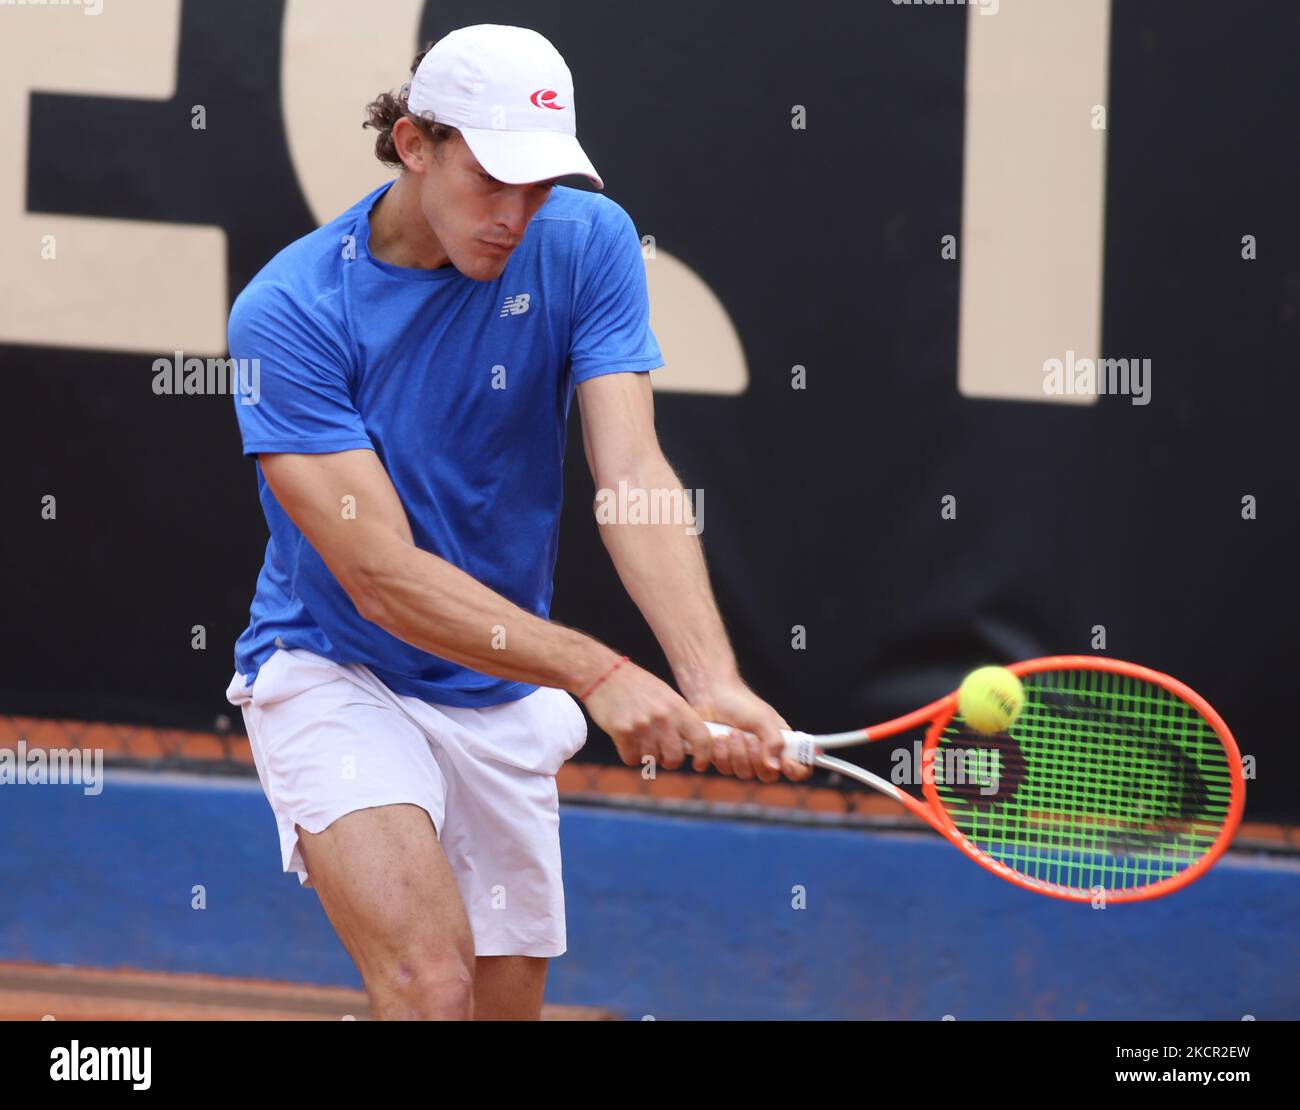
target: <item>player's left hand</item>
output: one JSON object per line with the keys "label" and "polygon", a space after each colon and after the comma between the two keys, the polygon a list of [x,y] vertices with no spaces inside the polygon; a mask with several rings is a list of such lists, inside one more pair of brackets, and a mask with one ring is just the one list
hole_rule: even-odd
{"label": "player's left hand", "polygon": [[[738,679],[716,681],[686,699],[704,720],[733,726],[735,730],[727,738],[714,740],[711,762],[720,772],[746,780],[756,776],[764,783],[778,782],[783,772],[790,781],[803,781],[811,775],[813,768],[784,757],[784,740],[780,730],[792,728],[782,716]],[[708,764],[700,765],[697,760],[694,769],[700,771],[707,769]]]}

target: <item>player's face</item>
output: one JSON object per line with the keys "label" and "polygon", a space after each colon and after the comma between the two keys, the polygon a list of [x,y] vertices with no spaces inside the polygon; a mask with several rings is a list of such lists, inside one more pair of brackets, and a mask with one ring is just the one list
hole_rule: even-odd
{"label": "player's face", "polygon": [[551,195],[555,180],[513,186],[496,181],[484,170],[459,134],[441,144],[424,178],[420,196],[421,208],[430,226],[455,268],[472,279],[486,281],[498,278],[518,246],[532,217]]}

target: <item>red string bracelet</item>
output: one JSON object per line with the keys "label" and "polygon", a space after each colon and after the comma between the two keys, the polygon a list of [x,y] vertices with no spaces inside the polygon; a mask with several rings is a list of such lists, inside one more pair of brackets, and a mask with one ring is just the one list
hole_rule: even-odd
{"label": "red string bracelet", "polygon": [[586,699],[594,690],[598,686],[623,663],[630,659],[626,656],[622,656],[602,675],[589,687],[587,691],[579,696],[579,700],[585,701]]}

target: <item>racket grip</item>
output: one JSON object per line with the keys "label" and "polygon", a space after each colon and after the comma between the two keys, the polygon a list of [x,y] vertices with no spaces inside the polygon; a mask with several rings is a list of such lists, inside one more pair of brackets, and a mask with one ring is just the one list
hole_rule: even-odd
{"label": "racket grip", "polygon": [[[786,757],[805,765],[813,764],[817,753],[814,736],[805,732],[790,730],[781,730],[785,742],[784,753]],[[714,738],[727,737],[736,727],[712,722],[705,722]]]}

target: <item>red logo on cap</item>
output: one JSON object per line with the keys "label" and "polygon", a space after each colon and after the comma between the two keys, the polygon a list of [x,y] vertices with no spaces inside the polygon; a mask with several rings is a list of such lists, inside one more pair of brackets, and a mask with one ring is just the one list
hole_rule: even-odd
{"label": "red logo on cap", "polygon": [[545,89],[539,89],[531,95],[530,100],[535,106],[557,110],[564,110],[564,106],[553,103],[558,94],[555,90]]}

